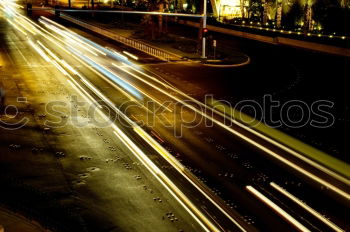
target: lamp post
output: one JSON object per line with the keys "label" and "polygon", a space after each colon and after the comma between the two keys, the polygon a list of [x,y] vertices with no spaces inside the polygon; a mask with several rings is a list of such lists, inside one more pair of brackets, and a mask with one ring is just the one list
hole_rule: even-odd
{"label": "lamp post", "polygon": [[[204,1],[203,10],[203,18],[202,23],[203,21],[202,27],[203,29],[206,28],[207,24],[206,26],[207,22],[206,23],[207,19],[207,0],[202,0]],[[202,54],[201,58],[205,59],[206,57],[206,40],[205,36],[202,35]]]}

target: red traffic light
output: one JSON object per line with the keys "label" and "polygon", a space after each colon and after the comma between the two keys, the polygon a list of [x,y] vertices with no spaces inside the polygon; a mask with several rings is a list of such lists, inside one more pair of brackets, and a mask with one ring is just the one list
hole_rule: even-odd
{"label": "red traffic light", "polygon": [[207,28],[203,28],[203,32],[206,33],[208,32],[208,29]]}

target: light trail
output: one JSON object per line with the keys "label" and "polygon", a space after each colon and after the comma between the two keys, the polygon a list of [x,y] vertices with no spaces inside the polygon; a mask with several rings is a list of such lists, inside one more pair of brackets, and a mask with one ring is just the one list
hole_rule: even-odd
{"label": "light trail", "polygon": [[[146,75],[150,77],[150,76],[136,69],[135,68],[130,66],[131,65],[125,64],[129,67],[133,69],[138,72],[142,73],[142,75]],[[194,100],[194,99],[185,94],[183,94],[179,93],[182,95],[186,97]],[[65,66],[69,71],[69,66],[62,65]],[[64,60],[61,60],[61,62],[63,62],[67,64],[68,65]],[[207,106],[202,103],[199,103],[205,106],[206,108]],[[210,109],[214,111],[215,113],[215,109],[209,108]],[[163,86],[165,84],[161,82],[160,82]],[[168,88],[167,86],[168,90],[170,86],[171,89],[172,88],[170,85]],[[120,54],[116,54],[120,56],[122,55]],[[228,117],[225,115],[220,115],[223,116]],[[220,114],[220,112],[216,112],[219,114]],[[178,90],[174,91],[177,92],[178,92]],[[60,65],[58,66],[62,68]],[[187,105],[191,107],[193,106]],[[215,120],[214,118],[211,119]],[[152,78],[156,79],[153,77],[152,77]],[[232,118],[229,119],[232,120]],[[51,32],[50,34],[52,35]],[[34,46],[33,48],[35,48]],[[72,71],[71,69],[70,71]],[[218,125],[220,125],[219,123]],[[180,101],[181,103],[181,100]]]}
{"label": "light trail", "polygon": [[246,189],[256,197],[272,209],[276,212],[287,221],[300,231],[305,232],[312,232],[289,214],[261,193],[251,186],[246,186]]}
{"label": "light trail", "polygon": [[[193,214],[192,211],[207,225],[209,225],[210,230],[206,231],[221,231],[215,227],[187,198],[169,179],[166,181],[167,185],[167,190],[172,191],[175,187],[176,197],[178,201],[180,197],[184,201],[179,203],[186,204],[186,209],[191,208],[191,214]],[[78,84],[59,63],[64,60],[60,59],[55,55],[39,41],[38,42],[56,61],[51,61],[56,67],[63,75],[69,77],[68,82],[77,90],[85,94],[81,94],[84,98],[87,101],[91,104],[94,104],[91,99],[93,99],[85,90],[80,87],[77,89]],[[118,110],[119,114],[123,114],[123,118],[127,118],[129,123],[132,123],[134,129],[146,142],[151,143],[152,147],[159,153],[164,156],[166,151],[159,145],[158,147],[156,146],[157,142],[150,137],[145,137],[146,133],[138,126],[128,118],[128,117]],[[108,99],[99,91],[82,77],[79,73],[76,73],[87,86],[98,96],[106,102],[111,106],[114,106],[112,102]],[[177,169],[181,168],[180,173],[185,176],[183,172],[185,170],[179,162],[168,153],[167,152],[168,157],[167,158],[168,162],[171,158],[172,165],[177,164]],[[232,220],[240,227],[241,226],[224,211],[209,197],[205,195],[213,203]],[[186,176],[186,177],[191,183],[193,185],[204,194],[206,194],[199,188]],[[73,72],[77,72],[71,67],[67,69]],[[160,173],[165,176],[162,179],[168,178],[164,175],[166,174]],[[175,194],[174,191],[172,193],[173,196]],[[242,231],[246,231],[242,227]],[[42,54],[44,52],[41,50]]]}
{"label": "light trail", "polygon": [[[52,31],[58,34],[64,38],[66,40],[67,40],[73,44],[74,44],[79,47],[80,47],[84,50],[94,55],[94,56],[98,56],[98,54],[92,51],[88,47],[84,46],[83,47],[82,41],[78,41],[68,36],[63,36],[62,34],[66,35],[67,33],[56,27],[55,26],[44,23],[44,25]],[[69,47],[72,47],[72,45],[69,45]],[[60,32],[62,33],[59,33]]]}
{"label": "light trail", "polygon": [[64,76],[68,76],[69,75],[67,71],[63,68],[61,67],[57,61],[52,61],[52,62],[56,67]]}
{"label": "light trail", "polygon": [[[106,102],[119,114],[122,114],[124,119],[127,118],[129,123],[132,123],[135,132],[148,143],[163,157],[172,165],[178,170],[180,174],[184,176],[187,180],[209,200],[226,216],[233,222],[235,223],[237,227],[241,229],[241,231],[247,231],[238,224],[236,220],[235,220],[213,200],[184,173],[185,168],[173,157],[152,138],[133,122],[124,114],[120,110],[116,110],[116,108],[112,102],[108,99],[99,91],[88,82],[79,74],[78,75],[82,81],[98,96]],[[63,74],[71,79],[70,83],[74,82],[78,85],[70,75],[66,72],[62,72],[62,68],[58,63],[56,66]],[[89,96],[89,94],[84,90],[85,95]],[[91,100],[84,98],[92,104]],[[59,60],[59,58],[55,58]],[[193,206],[190,207],[193,208]]]}
{"label": "light trail", "polygon": [[142,138],[155,150],[172,166],[193,186],[204,196],[218,209],[232,222],[242,231],[247,231],[220,206],[219,206],[217,202],[210,197],[203,188],[199,187],[199,185],[197,184],[190,178],[188,176],[185,172],[185,167],[175,158],[164,148],[139,126],[134,126],[134,131]]}
{"label": "light trail", "polygon": [[[74,48],[73,47],[68,45],[73,51],[73,52],[78,53],[77,56],[84,60],[84,64],[87,61],[90,65],[96,68],[106,76],[115,81],[117,80],[114,77],[115,77],[117,78],[125,81],[125,79],[121,78],[115,73],[105,67],[102,66],[97,63],[90,58],[85,56],[85,58],[82,53],[78,51]],[[131,84],[130,86],[135,88],[135,89],[140,91],[146,96],[156,102],[160,105],[162,106],[162,104],[160,102],[149,95],[135,86],[134,86]],[[122,85],[122,87],[126,88],[130,93],[131,89],[126,86],[122,83],[118,81],[116,82]],[[126,94],[129,98],[133,100],[131,97],[122,90],[122,92]],[[127,60],[128,59],[120,54],[118,54],[118,55]],[[142,105],[141,106],[148,111],[150,111],[149,109]],[[60,39],[59,39],[61,42],[65,44],[65,42]],[[171,109],[167,108],[166,109],[171,112]],[[110,74],[114,74],[112,78]],[[139,102],[135,100],[134,100],[135,102]],[[54,29],[51,30],[55,31]],[[58,39],[57,37],[54,38]],[[48,26],[50,25],[45,25]]]}
{"label": "light trail", "polygon": [[18,4],[13,1],[5,1],[7,0],[3,1],[5,0],[1,1],[1,4],[6,5],[4,4],[8,5],[12,5],[10,6],[18,8],[23,9],[24,7]]}
{"label": "light trail", "polygon": [[126,51],[123,51],[123,53],[136,60],[138,60],[138,57]]}
{"label": "light trail", "polygon": [[201,212],[176,186],[148,157],[148,156],[144,154],[142,150],[126,136],[124,132],[115,126],[115,134],[129,149],[144,165],[149,171],[168,191],[184,208],[199,224],[205,231],[210,232],[219,232],[220,230],[207,219]]}
{"label": "light trail", "polygon": [[50,50],[45,46],[38,40],[37,41],[37,42],[48,54],[58,62],[60,62],[60,59]]}
{"label": "light trail", "polygon": [[[153,148],[164,157],[167,157],[168,162],[169,161],[169,157],[173,157],[169,154],[170,155],[164,155],[164,148],[163,148],[159,145],[154,145],[158,143],[155,141],[149,142],[152,141],[148,138],[150,138],[148,134],[144,132],[140,132],[139,129],[136,129],[134,128],[135,131],[139,133],[138,134],[142,137],[146,138],[146,141],[151,145],[152,145]],[[173,166],[175,166],[178,170],[183,171],[183,170],[180,166],[176,165],[172,165]],[[169,162],[172,164],[172,163],[174,164],[174,162]],[[140,127],[135,127],[138,128]],[[184,172],[179,172],[182,173]]]}
{"label": "light trail", "polygon": [[[43,47],[44,49],[54,60],[52,60],[39,48],[31,41],[29,39],[29,42],[36,51],[48,62],[53,64],[63,75],[69,78],[67,81],[72,85],[74,89],[78,90],[77,88],[78,84],[74,79],[60,64],[60,63],[75,75],[82,76],[74,69],[62,59],[60,59],[50,50],[46,47],[39,41],[37,41],[39,45]],[[80,88],[80,91],[83,92],[82,97],[88,102],[92,105],[96,105],[98,108],[102,109],[102,106],[95,103],[94,104],[94,100],[84,89]],[[46,59],[43,57],[47,57],[47,59]],[[74,82],[75,84],[72,83]]]}
{"label": "light trail", "polygon": [[156,78],[149,75],[131,66],[126,64],[127,67],[154,81],[168,89],[170,89],[175,92],[201,106],[229,120],[233,123],[242,128],[263,139],[268,142],[278,147],[292,155],[298,158],[320,170],[348,185],[350,185],[350,180],[327,168],[297,152],[282,144],[262,134],[240,122],[213,108],[208,106],[184,93],[180,90],[161,81]]}
{"label": "light trail", "polygon": [[[309,178],[325,186],[350,201],[350,194],[306,170],[300,167],[296,164],[292,162],[270,149],[258,143],[252,139],[245,135],[235,130],[214,118],[188,104],[182,100],[166,91],[145,80],[139,76],[126,70],[124,67],[114,66],[118,68],[127,73],[131,75],[167,96],[178,102],[197,113],[210,120],[219,126],[261,150],[292,168],[296,170]],[[279,143],[235,120],[231,118],[226,116],[219,112],[222,116],[229,119],[234,123],[239,126],[245,129],[275,145],[288,151],[292,154],[300,159],[336,178],[347,184],[349,183],[349,180],[320,165],[315,162]],[[185,96],[196,103],[210,110],[216,111],[208,107],[204,104],[198,101],[176,89],[170,86],[155,79],[155,78],[143,73],[131,66],[125,65],[128,67],[146,76],[147,76],[170,89],[180,94]]]}
{"label": "light trail", "polygon": [[27,36],[27,33],[24,31],[14,23],[10,20],[8,18],[7,20],[13,27],[26,36]]}
{"label": "light trail", "polygon": [[[168,107],[164,106],[164,104],[163,104],[158,100],[146,93],[136,86],[126,79],[124,78],[120,78],[122,77],[118,76],[119,78],[133,87],[143,94],[156,103],[160,106],[164,108],[169,112],[173,112],[173,110]],[[112,63],[113,66],[117,67],[119,66],[114,63]],[[112,70],[108,69],[110,72],[115,74],[116,75]]]}
{"label": "light trail", "polygon": [[[95,67],[99,72],[101,72],[115,82],[125,89],[129,92],[130,92],[135,96],[139,98],[141,97],[134,91],[128,87],[128,86],[121,82],[116,79],[117,78],[125,81],[125,79],[121,78],[115,73],[105,67],[102,66],[97,63],[90,58],[85,56],[85,58],[82,53],[78,52],[74,47],[68,46],[76,52],[78,56],[90,65]],[[139,91],[146,96],[156,102],[160,105],[162,106],[160,102],[153,98],[149,95],[135,86],[131,84],[130,86]],[[44,19],[49,21],[56,25],[60,25],[56,23],[44,17],[43,16]],[[150,110],[141,104],[143,108],[147,109],[147,111],[151,111]],[[119,54],[118,55],[125,59],[127,60],[127,58],[123,56]],[[44,25],[48,26],[46,22],[45,24],[42,20],[41,21]],[[168,107],[167,110],[171,112],[171,111]],[[56,32],[58,31],[53,29],[51,29]],[[60,26],[60,28],[65,28],[62,26]],[[109,75],[113,73],[113,76]],[[63,42],[62,39],[61,42]],[[59,30],[57,27],[56,28]]]}
{"label": "light trail", "polygon": [[[296,170],[317,182],[327,187],[333,191],[346,198],[346,199],[350,199],[350,195],[342,190],[302,168],[269,149],[257,143],[248,137],[236,131],[217,120],[211,117],[196,109],[192,106],[185,103],[181,100],[169,94],[165,91],[162,91],[157,87],[148,82],[146,82],[141,78],[133,73],[129,72],[125,69],[114,64],[116,67],[121,69],[125,71],[156,89],[161,91],[162,93],[183,104],[189,108],[209,119],[218,125],[246,141],[262,150],[268,154],[281,161]],[[127,64],[124,64],[128,67],[155,81],[160,84],[188,98],[198,104],[205,107],[210,109],[222,116],[229,119],[236,124],[241,127],[242,127],[250,132],[285,150],[291,154],[314,166],[332,176],[343,181],[345,180],[340,178],[339,179],[339,175],[324,167],[320,165],[315,162],[308,159],[304,156],[267,137],[244,125],[214,109],[208,107],[204,104],[194,99],[173,87],[166,84],[147,74],[146,74]]]}
{"label": "light trail", "polygon": [[[66,49],[61,46],[58,42],[41,33],[44,37],[48,39],[64,50],[70,54],[72,52],[81,59],[83,59],[85,64],[86,62],[90,65],[94,67],[99,71],[103,73],[106,76],[115,81],[129,92],[130,92],[135,95],[137,96],[135,97],[141,98],[141,97],[138,93],[131,89],[124,83],[118,81],[119,77],[112,73],[104,67],[101,66],[90,58],[86,56],[75,48],[71,46],[66,44],[66,42],[58,38],[51,33],[45,30],[46,34],[47,33],[59,41],[63,44],[64,44],[72,50],[71,52],[67,51]],[[45,25],[42,21],[39,18],[39,22],[43,23]]]}
{"label": "light trail", "polygon": [[114,53],[126,60],[127,60],[129,59],[125,56],[114,50],[113,51]]}
{"label": "light trail", "polygon": [[[33,35],[37,35],[36,34],[33,30],[30,29],[31,25],[30,25],[26,22],[22,20],[22,22],[19,21],[19,17],[18,19],[14,19],[14,23],[15,22],[23,28],[29,32]],[[25,23],[25,25],[21,25],[24,23]]]}
{"label": "light trail", "polygon": [[28,40],[29,44],[37,51],[39,55],[43,57],[46,61],[50,63],[51,62],[52,62],[50,58],[44,53],[44,51],[37,46],[30,40]]}
{"label": "light trail", "polygon": [[[57,42],[58,41],[59,41],[64,44],[65,44],[65,42],[44,29],[33,23],[34,25],[35,26],[42,30],[46,33],[56,39],[51,38],[40,31],[39,32],[40,34],[53,43],[57,46],[63,51],[77,60],[81,63],[87,68],[102,78],[127,97],[138,104],[147,111],[152,113],[151,111],[130,95],[118,86],[108,78],[107,78],[99,72],[97,71],[89,65],[81,58],[82,54],[81,54],[72,47],[70,48],[77,52],[73,54]],[[50,54],[54,57],[56,56],[52,54]],[[56,57],[57,61],[60,59]],[[47,52],[50,53],[50,51]]]}
{"label": "light trail", "polygon": [[270,186],[271,186],[279,192],[283,194],[284,196],[288,198],[301,207],[314,216],[332,229],[337,232],[342,232],[346,231],[342,229],[331,221],[326,218],[318,212],[293,195],[275,183],[271,181]]}
{"label": "light trail", "polygon": [[74,58],[80,62],[87,68],[93,72],[97,75],[102,78],[112,86],[119,91],[128,98],[132,101],[135,102],[140,105],[144,107],[141,103],[132,96],[125,91],[121,88],[114,82],[110,80],[110,79],[106,77],[99,72],[95,70],[92,66],[89,65],[77,56],[75,55],[73,55]]}
{"label": "light trail", "polygon": [[80,75],[79,75],[84,83],[87,84],[90,89],[91,90],[98,96],[106,102],[108,103],[108,105],[120,115],[123,115],[123,118],[128,120],[127,121],[132,125],[133,125],[134,130],[137,134],[154,148],[162,157],[166,157],[168,162],[178,170],[181,175],[182,175],[198,190],[209,200],[226,216],[239,228],[242,230],[240,231],[246,231],[244,228],[239,225],[235,219],[234,219],[223,209],[202,190],[202,188],[198,187],[184,172],[184,168],[181,163],[180,163],[173,157],[160,145],[137,125],[127,117],[127,116],[114,106],[114,104],[108,99],[98,90],[94,87],[88,82]]}
{"label": "light trail", "polygon": [[[58,27],[65,31],[65,32],[69,34],[69,36],[73,37],[77,40],[81,41],[83,43],[96,51],[105,56],[110,56],[110,57],[119,61],[121,61],[128,64],[133,64],[129,62],[128,61],[127,57],[126,57],[119,53],[113,50],[111,51],[90,40],[85,38],[86,37],[81,36],[74,32],[55,22],[43,16],[42,15],[39,21],[42,23],[44,23],[48,24],[48,22],[57,26]],[[47,21],[46,23],[43,21]]]}
{"label": "light trail", "polygon": [[[208,220],[204,214],[179,190],[176,186],[141,150],[127,137],[125,133],[118,128],[104,113],[99,110],[99,113],[106,119],[110,122],[114,130],[115,135],[118,137],[149,170],[157,179],[170,193],[184,208],[198,223],[205,231],[209,232],[211,231],[216,232],[220,232],[220,230]],[[60,72],[65,76],[69,77],[68,82],[84,99],[92,105],[94,105],[91,95],[86,92],[74,79],[73,77],[69,75],[59,63],[55,61],[51,61]],[[34,49],[43,57],[44,52],[30,41]],[[98,91],[98,95],[103,95],[99,91],[90,84],[89,85],[94,91]],[[50,62],[49,58],[47,57],[46,61]],[[54,59],[59,59],[56,55]],[[83,78],[80,74],[76,73],[82,78]],[[109,104],[114,105],[109,101],[108,99]],[[89,82],[83,81],[87,84]],[[50,51],[51,55],[53,53]]]}

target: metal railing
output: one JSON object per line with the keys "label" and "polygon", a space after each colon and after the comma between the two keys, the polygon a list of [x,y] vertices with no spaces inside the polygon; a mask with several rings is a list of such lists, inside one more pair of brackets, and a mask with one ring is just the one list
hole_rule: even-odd
{"label": "metal railing", "polygon": [[178,55],[147,44],[144,42],[119,35],[104,28],[101,28],[97,26],[87,23],[73,17],[61,13],[61,17],[67,20],[85,28],[109,38],[128,46],[138,50],[165,61],[176,60],[180,60],[183,58],[182,57]]}

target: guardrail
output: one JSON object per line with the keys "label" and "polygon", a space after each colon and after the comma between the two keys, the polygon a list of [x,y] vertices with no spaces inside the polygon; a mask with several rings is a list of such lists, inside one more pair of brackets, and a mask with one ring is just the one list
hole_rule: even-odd
{"label": "guardrail", "polygon": [[182,57],[178,55],[158,48],[137,40],[122,36],[108,30],[82,21],[73,17],[61,13],[60,17],[94,32],[109,38],[123,44],[131,47],[138,50],[165,61],[176,60],[180,60],[183,58]]}

